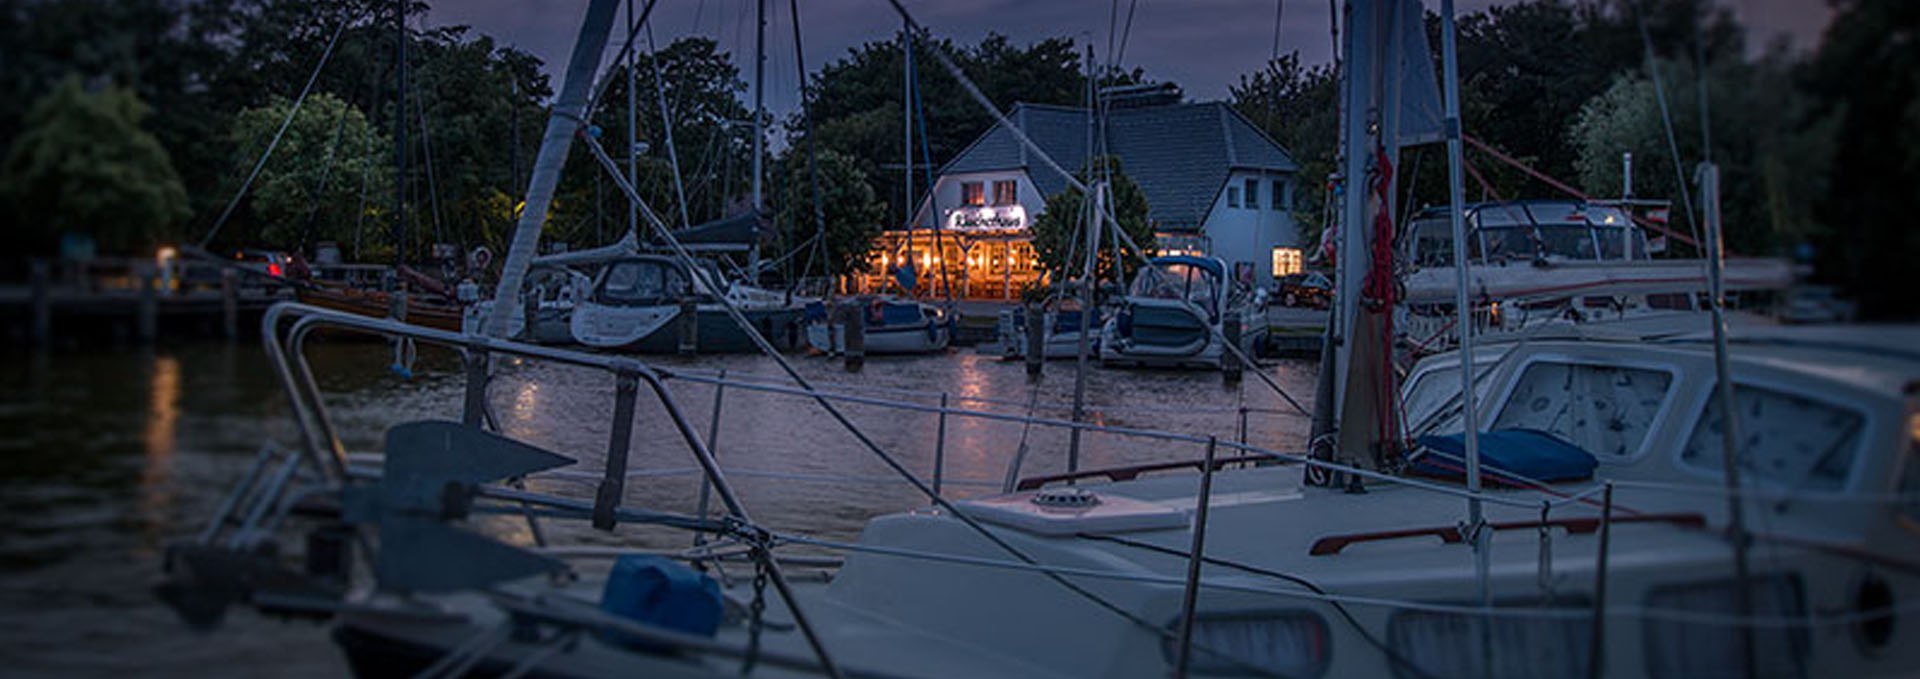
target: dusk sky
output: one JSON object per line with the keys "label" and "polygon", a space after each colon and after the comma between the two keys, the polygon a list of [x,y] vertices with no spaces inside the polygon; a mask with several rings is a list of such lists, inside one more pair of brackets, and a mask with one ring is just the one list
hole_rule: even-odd
{"label": "dusk sky", "polygon": [[[1308,63],[1327,62],[1332,52],[1328,0],[1141,0],[1137,0],[1133,27],[1122,54],[1126,67],[1142,67],[1150,78],[1179,82],[1191,99],[1222,99],[1240,75],[1258,69],[1274,50],[1276,9],[1280,10],[1279,52],[1299,51]],[[1069,36],[1094,45],[1104,63],[1111,2],[1011,0],[905,0],[904,4],[937,36],[964,43],[998,31],[1021,45],[1050,36]],[[463,24],[545,59],[557,90],[560,66],[569,54],[587,3],[583,0],[439,0],[427,18],[431,25]],[[801,0],[800,9],[806,64],[813,71],[866,41],[889,40],[901,24],[885,0]],[[689,34],[708,35],[733,56],[747,78],[754,37],[754,0],[661,0],[652,21],[658,45]],[[1732,0],[1725,2],[1749,28],[1749,43],[1757,46],[1783,34],[1803,48],[1815,44],[1831,13],[1823,0]],[[766,80],[768,108],[781,116],[797,105],[798,80],[787,0],[769,0]],[[1468,12],[1507,2],[1495,0],[1458,0],[1459,11]],[[625,36],[618,28],[609,48],[609,59]],[[1439,0],[1423,0],[1430,11],[1438,11]],[[1119,6],[1124,24],[1127,1]],[[632,0],[637,10],[646,0]]]}

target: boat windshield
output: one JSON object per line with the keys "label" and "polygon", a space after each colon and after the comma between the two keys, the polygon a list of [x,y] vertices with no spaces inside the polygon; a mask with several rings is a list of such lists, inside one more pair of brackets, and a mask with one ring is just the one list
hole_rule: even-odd
{"label": "boat windshield", "polygon": [[602,302],[621,304],[652,304],[673,302],[688,294],[689,288],[686,278],[678,268],[665,263],[649,260],[627,260],[611,264],[598,292],[598,296]]}
{"label": "boat windshield", "polygon": [[[1469,257],[1477,262],[1488,259],[1529,260],[1542,255],[1558,260],[1581,261],[1647,260],[1646,234],[1633,227],[1630,216],[1618,207],[1575,203],[1495,204],[1472,212],[1473,235],[1469,239]],[[1412,263],[1422,267],[1452,267],[1453,249],[1450,224],[1444,212],[1415,220],[1402,247]]]}
{"label": "boat windshield", "polygon": [[1141,298],[1181,300],[1192,302],[1206,309],[1212,310],[1217,284],[1211,272],[1201,267],[1182,263],[1154,264],[1141,269],[1130,290],[1129,296]]}

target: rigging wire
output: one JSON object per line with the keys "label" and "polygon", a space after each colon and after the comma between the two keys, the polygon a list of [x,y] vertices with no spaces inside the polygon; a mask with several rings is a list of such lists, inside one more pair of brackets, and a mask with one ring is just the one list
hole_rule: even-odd
{"label": "rigging wire", "polygon": [[1696,243],[1705,243],[1702,237],[1701,228],[1695,215],[1695,205],[1688,187],[1664,85],[1645,16],[1637,2],[1632,5],[1643,47],[1646,66],[1652,81],[1656,102],[1661,114],[1664,133],[1674,170],[1675,180],[1681,195],[1685,214],[1692,235]]}
{"label": "rigging wire", "polygon": [[329,39],[307,80],[275,133],[239,189],[235,193],[207,233],[197,245],[197,249],[203,250],[219,232],[240,202],[244,198],[283,138],[310,93],[320,74],[330,59],[339,40],[346,28],[362,16],[363,11],[343,19]]}

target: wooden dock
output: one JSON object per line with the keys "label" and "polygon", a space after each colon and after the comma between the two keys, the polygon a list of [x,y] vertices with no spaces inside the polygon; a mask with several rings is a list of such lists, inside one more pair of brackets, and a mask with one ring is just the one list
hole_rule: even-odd
{"label": "wooden dock", "polygon": [[0,285],[0,319],[4,319],[6,340],[39,344],[104,341],[130,341],[145,343],[179,337],[237,337],[251,333],[264,311],[275,302],[291,299],[291,290],[284,285],[262,282],[228,268],[189,283],[147,260],[134,260],[121,266],[101,267],[91,271],[63,271],[57,278],[46,262],[34,262],[29,284]]}

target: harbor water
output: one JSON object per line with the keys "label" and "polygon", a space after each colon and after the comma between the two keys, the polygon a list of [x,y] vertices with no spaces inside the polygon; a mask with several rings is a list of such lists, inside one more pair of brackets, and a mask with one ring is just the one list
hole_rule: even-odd
{"label": "harbor water", "polygon": [[[0,606],[0,676],[202,676],[214,673],[266,676],[339,676],[347,670],[322,629],[311,622],[269,620],[241,607],[231,610],[220,635],[190,631],[152,595],[166,543],[195,533],[264,444],[296,444],[286,401],[258,344],[211,342],[144,349],[79,349],[16,355],[0,371]],[[801,397],[671,379],[665,382],[682,411],[705,437],[721,398],[714,450],[754,519],[778,530],[851,540],[872,516],[925,506],[928,502],[810,401]],[[1087,420],[1101,424],[1238,438],[1244,408],[1248,440],[1274,449],[1300,450],[1309,421],[1250,374],[1240,386],[1225,387],[1218,372],[1093,370],[1087,382]],[[858,375],[823,357],[794,357],[794,364],[821,389],[932,406],[945,397],[955,408],[1068,419],[1074,388],[1072,361],[1053,361],[1036,384],[1019,364],[957,350],[939,356],[871,358]],[[939,452],[944,493],[952,498],[998,492],[1017,450],[1026,447],[1021,477],[1064,472],[1069,444],[1066,430],[949,415],[942,452],[939,415],[851,403],[843,409],[884,450],[930,483]],[[407,420],[459,418],[463,384],[453,355],[423,347],[411,379],[394,372],[387,344],[324,341],[308,349],[331,415],[350,451],[378,451],[385,428]],[[497,366],[489,400],[503,432],[575,459],[579,480],[548,478],[533,489],[590,498],[608,446],[613,384],[606,374],[549,365],[510,363]],[[630,460],[629,505],[692,512],[700,486],[689,451],[652,395],[643,386]],[[1082,469],[1200,458],[1204,446],[1088,433],[1080,444]],[[759,355],[652,359],[666,370],[789,385],[773,361]],[[581,525],[547,536],[561,543],[662,547],[687,545],[686,533],[637,529],[604,534]],[[1308,404],[1317,367],[1309,361],[1283,361],[1262,367],[1295,398]],[[509,541],[531,542],[524,522],[495,519],[485,527]]]}

